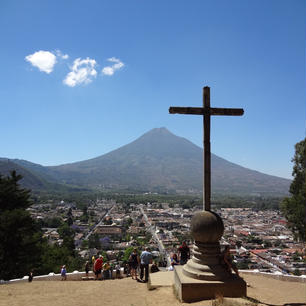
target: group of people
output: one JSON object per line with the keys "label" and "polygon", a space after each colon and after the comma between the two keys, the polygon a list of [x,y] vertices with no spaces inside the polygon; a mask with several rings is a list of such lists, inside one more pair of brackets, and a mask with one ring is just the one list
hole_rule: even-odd
{"label": "group of people", "polygon": [[[148,282],[149,274],[149,266],[152,262],[153,257],[148,247],[146,247],[144,251],[139,255],[136,248],[134,249],[129,258],[129,262],[128,262],[132,279],[142,282]],[[138,278],[137,271],[139,267],[140,269],[140,279]]]}
{"label": "group of people", "polygon": [[[120,278],[120,270],[121,268],[119,263],[118,263],[114,266],[109,264],[109,262],[107,262],[103,263],[103,258],[101,254],[96,260],[93,255],[92,259],[93,267],[93,271],[95,275],[95,279],[97,280],[108,279],[112,279],[113,277],[112,273],[113,273],[114,268],[116,272],[116,278]],[[88,260],[85,265],[85,270],[87,278],[88,277],[89,269],[90,269]]]}
{"label": "group of people", "polygon": [[[179,256],[175,253],[172,254],[171,259],[171,263],[170,270],[173,270],[173,266],[176,265],[185,265],[190,257],[190,250],[186,243],[187,242],[183,242],[181,246],[178,249]],[[232,269],[235,273],[239,278],[239,273],[237,268],[233,261],[232,262],[232,257],[230,253],[230,246],[226,245],[223,251],[220,256],[220,261],[221,265],[223,265],[226,271],[230,274],[231,274]]]}
{"label": "group of people", "polygon": [[[137,249],[135,247],[129,257],[128,262],[128,269],[127,273],[131,275],[132,279],[142,282],[148,282],[149,274],[149,266],[152,262],[153,257],[148,247],[146,247],[144,251],[143,250],[139,256]],[[93,266],[93,270],[95,275],[95,279],[107,279],[112,278],[112,271],[115,270],[116,272],[116,278],[120,278],[120,270],[121,268],[119,263],[116,264],[115,267],[111,266],[108,262],[103,263],[103,258],[101,254],[97,259],[92,258]],[[89,270],[89,262],[86,262],[85,268],[86,276],[88,276]],[[138,267],[140,270],[140,278],[138,278]],[[155,270],[153,266],[153,269],[156,273],[156,268]],[[155,265],[157,268],[158,271],[158,267]]]}
{"label": "group of people", "polygon": [[[148,247],[146,247],[144,251],[143,250],[139,256],[138,250],[135,247],[129,257],[128,263],[128,267],[129,273],[133,279],[142,282],[148,282],[149,274],[149,265],[152,264],[151,268],[151,273],[159,271],[159,270],[155,262],[152,265],[153,256]],[[99,255],[97,259],[93,256],[92,259],[93,271],[95,275],[95,280],[109,279],[114,278],[112,274],[114,269],[116,272],[116,278],[121,278],[120,270],[121,268],[119,262],[115,266],[111,265],[107,262],[104,263],[102,255]],[[185,265],[190,257],[190,249],[184,241],[178,249],[178,255],[175,253],[172,254],[171,259],[171,265],[169,269],[172,271],[175,265]],[[231,273],[232,269],[239,276],[238,270],[234,263],[232,262],[232,258],[230,254],[230,249],[229,245],[226,245],[220,257],[220,262],[228,273]],[[67,272],[66,267],[64,264],[61,268],[61,280],[67,280]],[[85,269],[86,275],[88,278],[90,267],[89,261],[85,263]],[[28,277],[30,282],[33,278],[33,273]],[[138,278],[138,270],[140,270],[140,278]]]}
{"label": "group of people", "polygon": [[178,255],[175,253],[172,254],[171,259],[171,267],[173,270],[173,266],[176,265],[185,265],[190,257],[190,249],[187,245],[185,241],[184,240],[182,244],[178,249]]}

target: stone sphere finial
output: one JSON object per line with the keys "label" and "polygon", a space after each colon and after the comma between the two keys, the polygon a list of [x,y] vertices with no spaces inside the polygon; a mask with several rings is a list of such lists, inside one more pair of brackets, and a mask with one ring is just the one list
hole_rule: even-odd
{"label": "stone sphere finial", "polygon": [[192,217],[191,224],[191,233],[195,241],[202,243],[217,243],[221,238],[223,234],[224,230],[224,225],[222,220],[220,216],[214,212],[208,211],[202,211],[197,213]]}

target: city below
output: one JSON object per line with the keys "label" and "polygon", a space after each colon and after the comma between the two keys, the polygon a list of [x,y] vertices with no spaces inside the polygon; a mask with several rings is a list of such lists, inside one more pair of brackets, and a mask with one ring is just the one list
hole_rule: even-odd
{"label": "city below", "polygon": [[[82,258],[90,258],[104,251],[110,262],[124,262],[123,256],[126,249],[136,247],[140,249],[149,246],[156,261],[160,266],[169,267],[172,255],[176,252],[183,240],[188,243],[191,250],[193,241],[190,235],[190,221],[193,215],[200,208],[182,209],[179,204],[159,203],[130,204],[124,203],[117,203],[113,200],[97,200],[82,209],[78,209],[75,204],[62,201],[58,202],[50,202],[32,205],[29,210],[33,218],[41,222],[44,234],[50,244],[59,244],[63,242],[58,229],[66,221],[74,231],[74,239],[75,249]],[[221,242],[221,248],[228,244],[230,245],[230,251],[238,268],[242,270],[254,270],[278,274],[306,275],[306,270],[303,258],[305,247],[303,243],[296,242],[291,231],[287,227],[287,221],[278,210],[266,210],[260,211],[250,208],[222,208],[215,211],[223,218],[225,230]]]}

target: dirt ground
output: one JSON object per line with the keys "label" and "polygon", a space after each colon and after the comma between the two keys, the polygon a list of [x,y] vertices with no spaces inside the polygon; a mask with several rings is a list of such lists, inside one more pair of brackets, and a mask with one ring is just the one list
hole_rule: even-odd
{"label": "dirt ground", "polygon": [[290,305],[301,306],[306,305],[306,283],[293,282],[276,280],[274,279],[250,274],[246,275],[242,275],[246,282],[250,285],[247,289],[247,295],[252,298],[257,300],[264,304],[281,305],[292,306]]}
{"label": "dirt ground", "polygon": [[[62,305],[69,306],[99,306],[103,305],[112,306],[174,306],[180,305],[205,306],[212,305],[212,301],[206,301],[188,304],[179,302],[176,298],[171,287],[164,287],[149,291],[146,284],[136,282],[130,278],[126,278],[119,280],[95,281],[38,281],[30,283],[21,283],[2,285],[0,287],[0,306],[58,306]],[[250,286],[248,289],[248,296],[266,305],[306,306],[306,283],[301,283],[280,281],[259,276],[247,275],[244,278]]]}

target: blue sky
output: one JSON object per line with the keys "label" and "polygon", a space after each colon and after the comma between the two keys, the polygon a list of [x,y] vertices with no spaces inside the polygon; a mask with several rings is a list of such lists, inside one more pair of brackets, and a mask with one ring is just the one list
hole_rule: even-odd
{"label": "blue sky", "polygon": [[305,137],[306,107],[305,100],[305,67],[306,7],[304,0],[213,0],[185,1],[179,0],[157,1],[31,1],[1,0],[0,5],[0,35],[1,39],[0,58],[0,118],[1,134],[0,157],[24,159],[44,165],[55,165],[88,159],[104,154],[134,140],[152,128],[166,127],[172,132],[202,146],[202,119],[197,116],[169,115],[168,106],[202,106],[202,87],[211,86],[211,106],[216,107],[244,108],[246,114],[242,117],[212,117],[211,140],[212,152],[234,163],[269,174],[290,178],[292,170],[291,158],[294,154],[294,144]]}

